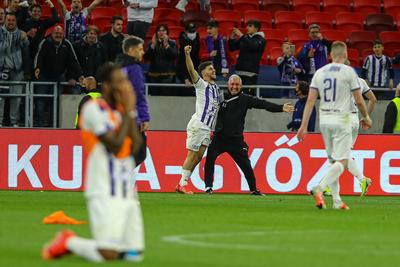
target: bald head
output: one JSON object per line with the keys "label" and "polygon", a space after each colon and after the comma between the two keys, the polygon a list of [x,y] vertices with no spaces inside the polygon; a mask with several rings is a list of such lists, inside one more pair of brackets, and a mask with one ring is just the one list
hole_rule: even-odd
{"label": "bald head", "polygon": [[89,76],[85,78],[84,79],[82,83],[82,86],[86,88],[88,91],[92,91],[92,90],[96,89],[97,85],[96,79],[93,76]]}
{"label": "bald head", "polygon": [[230,76],[228,82],[228,89],[230,94],[232,95],[236,95],[240,93],[241,91],[242,85],[242,81],[239,75],[234,74]]}

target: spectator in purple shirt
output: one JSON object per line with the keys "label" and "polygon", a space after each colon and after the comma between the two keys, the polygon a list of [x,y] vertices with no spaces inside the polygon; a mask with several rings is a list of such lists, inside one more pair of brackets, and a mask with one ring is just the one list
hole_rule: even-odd
{"label": "spectator in purple shirt", "polygon": [[144,41],[140,38],[135,36],[130,36],[125,38],[122,45],[123,54],[118,55],[116,59],[116,63],[122,66],[128,75],[128,77],[132,84],[134,88],[136,94],[137,102],[136,104],[137,108],[137,124],[143,138],[143,144],[139,151],[137,156],[135,157],[136,165],[138,165],[144,161],[146,157],[146,147],[147,139],[145,133],[149,128],[150,115],[147,100],[145,96],[145,78],[140,62],[142,60],[144,53],[143,45]]}
{"label": "spectator in purple shirt", "polygon": [[304,44],[299,56],[299,59],[306,72],[306,76],[310,81],[314,74],[319,68],[320,68],[328,64],[328,59],[331,47],[331,42],[323,38],[322,34],[320,32],[320,28],[318,24],[313,24],[309,26],[309,31],[310,41]]}

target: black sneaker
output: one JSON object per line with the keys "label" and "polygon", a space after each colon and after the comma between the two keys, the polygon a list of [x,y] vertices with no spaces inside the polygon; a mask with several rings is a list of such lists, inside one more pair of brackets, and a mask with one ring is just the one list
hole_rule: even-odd
{"label": "black sneaker", "polygon": [[264,196],[266,195],[262,193],[258,190],[255,190],[251,192],[251,195],[260,196]]}
{"label": "black sneaker", "polygon": [[209,195],[213,194],[213,189],[211,187],[207,187],[205,191],[205,194],[209,194]]}

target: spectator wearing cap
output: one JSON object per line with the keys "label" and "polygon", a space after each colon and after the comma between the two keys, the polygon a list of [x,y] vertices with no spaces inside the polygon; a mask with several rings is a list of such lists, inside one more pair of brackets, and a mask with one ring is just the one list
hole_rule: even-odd
{"label": "spectator wearing cap", "polygon": [[33,62],[35,56],[38,50],[39,43],[44,39],[46,31],[57,23],[59,22],[59,17],[56,9],[51,1],[52,0],[46,0],[45,3],[50,7],[52,16],[50,18],[44,19],[42,17],[42,6],[38,4],[35,4],[30,7],[31,14],[30,18],[26,20],[22,27],[22,30],[26,31],[29,39],[30,45],[30,55]]}
{"label": "spectator wearing cap", "polygon": [[17,24],[18,28],[22,29],[22,27],[26,20],[30,17],[29,10],[29,5],[28,1],[13,0],[9,0],[4,2],[8,3],[7,4],[7,7],[5,11],[6,14],[11,13],[15,14],[17,19]]}
{"label": "spectator wearing cap", "polygon": [[207,58],[213,62],[213,65],[216,71],[217,80],[224,80],[227,78],[229,71],[228,54],[228,47],[226,38],[219,34],[219,26],[218,22],[214,20],[210,20],[206,25],[207,29],[207,33],[208,35],[205,40],[205,46],[207,50]]}
{"label": "spectator wearing cap", "polygon": [[95,76],[99,67],[106,61],[106,56],[104,47],[102,43],[98,41],[98,37],[99,31],[98,27],[94,25],[89,25],[87,31],[87,32],[83,39],[79,42],[74,44],[74,49],[76,53],[77,58],[82,69],[83,75],[84,77],[91,76]]}
{"label": "spectator wearing cap", "polygon": [[[7,81],[18,81],[29,80],[30,71],[27,57],[29,57],[29,49],[28,51],[29,42],[26,33],[18,29],[16,15],[12,13],[7,13],[4,26],[0,28],[0,80]],[[18,127],[19,117],[19,111],[21,99],[20,97],[10,97],[10,122],[13,127]],[[21,94],[23,90],[23,85],[10,85],[10,90],[8,91],[12,94]],[[0,123],[2,125],[4,108],[4,100],[0,98]]]}
{"label": "spectator wearing cap", "polygon": [[57,0],[61,8],[64,17],[65,37],[72,43],[79,42],[83,37],[86,33],[87,29],[87,21],[93,11],[103,0],[94,0],[87,8],[83,8],[81,0],[71,0],[71,9],[72,10],[68,11],[66,6],[62,0]]}
{"label": "spectator wearing cap", "polygon": [[329,55],[331,47],[331,42],[323,38],[322,34],[321,34],[319,25],[315,24],[309,25],[309,32],[310,42],[305,43],[299,55],[299,59],[306,72],[307,78],[310,82],[314,74],[318,69],[328,64]]}
{"label": "spectator wearing cap", "polygon": [[127,31],[129,35],[133,35],[138,37],[144,40],[147,34],[149,28],[153,20],[154,14],[154,10],[158,4],[158,0],[123,0],[124,6],[128,7],[127,8],[127,12],[128,20]]}
{"label": "spectator wearing cap", "polygon": [[[168,33],[169,34],[168,26],[164,24],[159,24],[156,28],[156,32],[153,36],[144,56],[145,60],[150,62],[148,74],[148,83],[175,83],[176,71],[176,67],[175,63],[177,56],[177,50],[176,41],[169,39]],[[164,87],[150,88],[150,93],[153,94],[169,95],[172,91],[168,87],[162,86]]]}
{"label": "spectator wearing cap", "polygon": [[102,42],[104,46],[105,52],[106,61],[114,62],[117,56],[117,55],[122,53],[122,45],[124,38],[124,34],[122,34],[123,24],[123,17],[121,16],[113,16],[112,19],[111,23],[112,23],[110,31],[104,34],[99,37],[100,42]]}
{"label": "spectator wearing cap", "polygon": [[[240,76],[243,85],[253,85],[257,84],[260,62],[262,55],[266,45],[266,41],[264,37],[264,33],[260,31],[261,27],[261,23],[257,20],[249,20],[247,23],[247,33],[243,34],[238,28],[234,28],[230,36],[229,43],[230,50],[233,51],[239,50],[239,55],[235,69],[235,73]],[[244,91],[253,91],[248,89],[244,89]]]}
{"label": "spectator wearing cap", "polygon": [[4,24],[5,20],[5,11],[4,9],[0,7],[0,26],[1,28]]}
{"label": "spectator wearing cap", "polygon": [[[196,25],[193,23],[188,23],[185,28],[185,31],[180,32],[179,43],[179,53],[177,65],[177,76],[181,82],[184,82],[187,87],[191,87],[194,81],[191,81],[186,65],[186,60],[184,48],[185,46],[190,45],[192,48],[191,53],[190,53],[195,69],[197,69],[200,63],[199,55],[200,49],[200,39],[199,34],[196,30]],[[187,92],[189,90],[184,90]],[[183,95],[188,95],[187,93]]]}
{"label": "spectator wearing cap", "polygon": [[[35,76],[39,81],[63,82],[66,81],[72,86],[76,85],[77,80],[81,81],[83,80],[82,71],[73,47],[70,41],[67,40],[64,36],[64,29],[60,26],[55,26],[50,37],[43,39],[39,46],[38,52],[35,58],[34,64]],[[51,106],[51,99],[47,98],[37,98],[36,103],[35,117],[38,127],[48,126],[52,112],[50,111],[49,116],[45,116],[45,110],[46,106]],[[54,94],[53,86],[41,85],[36,87],[34,92],[42,94]]]}

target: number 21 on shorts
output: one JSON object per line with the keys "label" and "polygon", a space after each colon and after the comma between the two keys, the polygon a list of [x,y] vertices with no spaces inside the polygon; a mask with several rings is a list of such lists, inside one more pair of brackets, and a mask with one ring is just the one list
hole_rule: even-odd
{"label": "number 21 on shorts", "polygon": [[332,79],[328,78],[324,80],[324,101],[327,102],[335,102],[336,100],[336,87],[337,79],[335,78]]}

